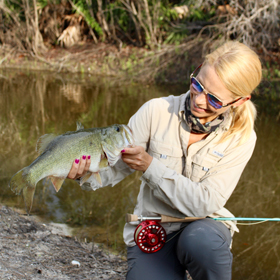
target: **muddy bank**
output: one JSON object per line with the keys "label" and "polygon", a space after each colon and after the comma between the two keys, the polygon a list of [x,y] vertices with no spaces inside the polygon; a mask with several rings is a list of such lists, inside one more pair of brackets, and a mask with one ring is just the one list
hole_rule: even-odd
{"label": "muddy bank", "polygon": [[179,46],[163,46],[159,49],[154,51],[129,45],[123,46],[120,50],[115,44],[103,43],[94,44],[88,43],[83,43],[69,48],[51,47],[43,53],[35,55],[31,55],[30,53],[21,51],[8,45],[0,45],[0,69],[17,69],[22,71],[27,70],[60,72],[69,73],[78,73],[86,75],[106,76],[116,80],[121,79],[122,82],[159,83],[176,83],[184,81],[190,74],[191,65],[196,65],[201,62],[202,43],[196,44],[183,44]]}
{"label": "muddy bank", "polygon": [[53,224],[45,224],[39,221],[33,216],[27,216],[0,204],[0,251],[1,255],[0,264],[0,279],[80,279],[125,279],[126,270],[127,268],[126,261],[119,256],[112,255],[106,250],[102,250],[97,244],[80,242],[69,236],[64,229]]}
{"label": "muddy bank", "polygon": [[[143,48],[139,48],[131,46],[126,46],[119,50],[114,44],[104,43],[93,44],[89,43],[84,43],[68,48],[64,48],[57,46],[50,47],[44,52],[33,56],[30,52],[25,52],[9,45],[0,45],[0,68],[15,69],[24,70],[22,69],[45,71],[94,74],[109,76],[122,76],[129,71],[139,58],[148,52]],[[131,56],[133,57],[134,61],[132,61]]]}
{"label": "muddy bank", "polygon": [[[164,46],[154,51],[129,45],[123,46],[120,50],[115,44],[105,43],[91,44],[93,43],[83,43],[75,45],[69,48],[63,48],[58,46],[49,48],[43,53],[36,55],[26,52],[21,51],[14,47],[7,45],[0,45],[0,69],[17,69],[21,71],[38,71],[58,73],[76,73],[89,76],[108,77],[112,80],[122,83],[128,83],[135,82],[143,84],[171,84],[184,83],[187,81],[192,69],[203,61],[205,53],[203,55],[204,41],[197,42],[194,41],[177,46],[169,45]],[[272,51],[264,53],[261,50],[258,54],[263,64],[263,77],[272,80],[279,80],[280,76],[279,67],[280,55],[280,51]]]}

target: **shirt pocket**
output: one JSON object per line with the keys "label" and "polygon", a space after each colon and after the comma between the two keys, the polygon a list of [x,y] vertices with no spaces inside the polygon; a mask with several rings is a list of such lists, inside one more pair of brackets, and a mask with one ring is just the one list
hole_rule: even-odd
{"label": "shirt pocket", "polygon": [[207,176],[214,173],[214,168],[217,164],[223,157],[223,153],[215,150],[214,149],[210,149],[207,154],[202,155],[198,154],[194,155],[192,160],[191,169],[190,179],[195,182],[199,182],[201,181]]}
{"label": "shirt pocket", "polygon": [[150,141],[149,149],[148,151],[150,155],[157,159],[165,165],[165,166],[174,170],[179,174],[182,174],[184,158],[183,157],[183,152],[181,146],[177,147],[171,144],[168,144],[153,140]]}

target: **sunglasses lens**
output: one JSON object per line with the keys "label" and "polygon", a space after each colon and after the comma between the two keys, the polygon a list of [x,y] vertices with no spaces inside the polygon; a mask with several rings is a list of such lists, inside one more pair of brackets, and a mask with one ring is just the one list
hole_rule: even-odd
{"label": "sunglasses lens", "polygon": [[208,92],[207,97],[208,101],[210,105],[217,109],[223,108],[222,107],[223,105],[221,101],[216,98],[216,97],[209,93]]}
{"label": "sunglasses lens", "polygon": [[191,80],[191,84],[195,91],[199,92],[200,94],[203,90],[203,89],[200,84],[196,79],[192,77]]}
{"label": "sunglasses lens", "polygon": [[[209,93],[207,93],[207,99],[210,105],[214,107],[215,109],[219,109],[223,107],[223,106],[222,102],[213,95]],[[200,83],[195,79],[197,78],[192,77],[191,80],[191,85],[195,91],[199,93],[203,92],[203,88]]]}

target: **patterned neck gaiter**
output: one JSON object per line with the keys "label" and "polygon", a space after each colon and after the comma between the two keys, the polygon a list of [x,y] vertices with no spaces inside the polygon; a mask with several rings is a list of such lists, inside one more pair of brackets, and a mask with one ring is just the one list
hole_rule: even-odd
{"label": "patterned neck gaiter", "polygon": [[190,94],[188,94],[186,99],[185,106],[185,114],[187,123],[189,126],[191,130],[191,132],[200,134],[204,133],[203,134],[207,133],[208,134],[216,130],[224,120],[224,114],[219,115],[217,118],[210,122],[204,123],[206,124],[201,124],[199,118],[192,115],[190,107],[191,97],[190,99]]}

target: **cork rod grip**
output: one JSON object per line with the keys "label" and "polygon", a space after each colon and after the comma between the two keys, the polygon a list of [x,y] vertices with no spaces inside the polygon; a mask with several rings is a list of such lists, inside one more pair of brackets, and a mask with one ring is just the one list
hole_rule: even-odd
{"label": "cork rod grip", "polygon": [[[205,218],[203,217],[194,217],[176,218],[164,215],[161,215],[160,222],[164,223],[177,222],[191,222],[197,220]],[[125,219],[127,223],[132,222],[136,222],[140,220],[137,215],[131,214],[126,214],[126,219]],[[144,217],[143,220],[155,220],[153,219],[159,220],[159,217]]]}
{"label": "cork rod grip", "polygon": [[161,221],[162,223],[179,222],[191,222],[197,220],[205,218],[203,217],[193,217],[177,218],[171,217],[169,216],[161,215]]}
{"label": "cork rod grip", "polygon": [[135,222],[136,221],[137,223],[138,219],[138,216],[133,214],[126,214],[126,218],[125,219],[127,223],[131,222]]}

